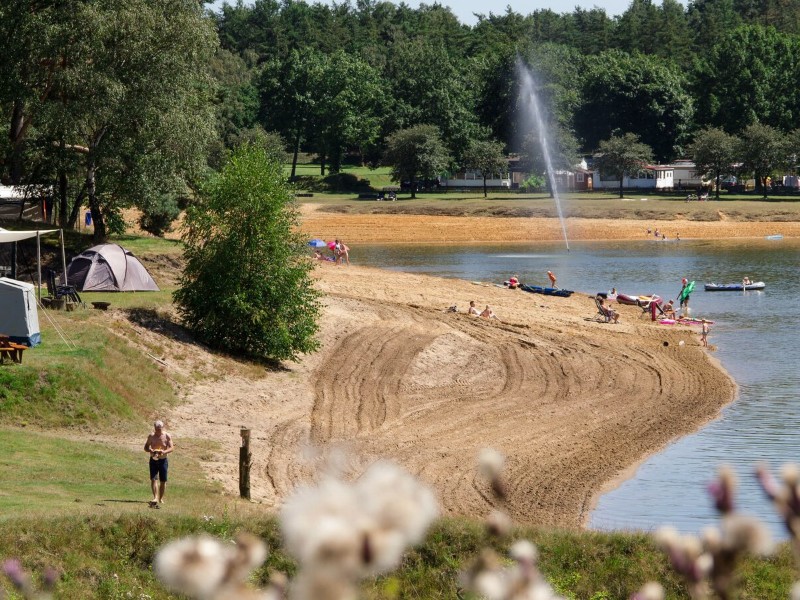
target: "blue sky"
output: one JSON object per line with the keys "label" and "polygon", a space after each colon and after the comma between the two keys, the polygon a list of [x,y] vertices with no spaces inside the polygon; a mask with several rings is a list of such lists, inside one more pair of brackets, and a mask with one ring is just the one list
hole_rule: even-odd
{"label": "blue sky", "polygon": [[[590,9],[596,6],[605,9],[608,15],[612,16],[620,14],[626,10],[630,4],[630,0],[501,0],[495,3],[484,0],[439,0],[440,4],[450,7],[453,13],[464,23],[474,25],[477,20],[472,14],[475,13],[487,15],[491,12],[498,14],[504,13],[507,6],[511,6],[512,10],[525,16],[538,9],[548,8],[557,12],[572,12],[576,6],[586,9]],[[417,0],[406,0],[406,4],[415,8],[421,3]],[[216,7],[222,6],[222,1],[218,0],[211,6]],[[331,4],[331,1],[319,0],[323,4]],[[425,4],[433,4],[434,0],[427,0]],[[310,0],[305,1],[310,4],[315,3]],[[685,5],[687,0],[680,0]],[[661,3],[656,0],[656,5]],[[236,3],[232,0],[228,3]]]}

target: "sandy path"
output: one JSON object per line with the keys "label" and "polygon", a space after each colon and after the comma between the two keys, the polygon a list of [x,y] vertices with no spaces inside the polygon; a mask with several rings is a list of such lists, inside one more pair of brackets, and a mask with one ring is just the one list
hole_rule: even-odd
{"label": "sandy path", "polygon": [[[211,478],[221,482],[227,492],[235,495],[240,425],[253,428],[253,498],[274,507],[299,483],[309,480],[325,465],[336,462],[355,475],[378,456],[394,459],[433,485],[447,514],[483,516],[491,509],[492,500],[475,472],[475,458],[482,447],[495,447],[508,455],[509,512],[520,522],[576,527],[583,523],[596,493],[630,467],[677,436],[686,434],[716,415],[735,393],[734,384],[700,348],[696,333],[683,328],[653,325],[634,307],[623,307],[619,325],[590,321],[596,311],[593,300],[578,294],[569,299],[552,298],[412,274],[390,273],[367,268],[321,265],[317,272],[325,298],[320,351],[283,371],[259,377],[226,374],[225,358],[202,358],[210,370],[215,360],[220,379],[207,379],[184,390],[185,401],[169,414],[169,425],[178,439],[188,437],[215,440],[221,450],[204,463]],[[493,306],[503,322],[479,320],[462,314],[470,298]],[[455,301],[462,311],[459,315],[442,311]]]}

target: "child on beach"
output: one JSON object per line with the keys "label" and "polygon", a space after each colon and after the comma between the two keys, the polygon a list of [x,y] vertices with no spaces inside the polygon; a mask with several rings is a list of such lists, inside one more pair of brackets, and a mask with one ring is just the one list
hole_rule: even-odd
{"label": "child on beach", "polygon": [[551,287],[553,288],[557,288],[557,281],[556,277],[552,271],[547,271],[547,275],[551,283]]}
{"label": "child on beach", "polygon": [[704,347],[708,347],[708,343],[707,340],[710,326],[706,319],[702,319],[701,340]]}

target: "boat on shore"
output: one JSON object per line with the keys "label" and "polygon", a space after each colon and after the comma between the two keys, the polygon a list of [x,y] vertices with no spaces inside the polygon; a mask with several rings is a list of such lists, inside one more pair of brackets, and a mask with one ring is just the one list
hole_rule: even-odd
{"label": "boat on shore", "polygon": [[772,234],[774,235],[769,235],[765,236],[766,241],[767,240],[782,240],[784,235],[780,234]]}
{"label": "boat on shore", "polygon": [[646,306],[653,302],[657,304],[661,303],[661,298],[659,296],[654,294],[650,295],[641,295],[635,296],[619,293],[616,296],[616,300],[619,304],[637,306]]}
{"label": "boat on shore", "polygon": [[707,291],[739,291],[762,290],[765,288],[766,284],[763,282],[753,282],[753,283],[745,285],[741,283],[719,284],[713,283],[705,284],[704,289]]}
{"label": "boat on shore", "polygon": [[557,288],[534,286],[523,284],[518,287],[527,292],[560,297],[570,297],[575,291]]}

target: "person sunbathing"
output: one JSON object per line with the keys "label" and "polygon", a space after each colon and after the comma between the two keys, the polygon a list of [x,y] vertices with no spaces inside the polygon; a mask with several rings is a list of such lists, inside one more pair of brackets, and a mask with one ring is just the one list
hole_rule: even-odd
{"label": "person sunbathing", "polygon": [[483,318],[491,319],[495,319],[499,320],[492,310],[489,305],[486,305],[485,309],[481,312],[479,316]]}
{"label": "person sunbathing", "polygon": [[475,301],[474,300],[469,303],[468,315],[473,316],[479,316],[482,314],[478,310],[475,305]]}
{"label": "person sunbathing", "polygon": [[601,309],[609,321],[614,323],[618,323],[619,316],[618,312],[610,308],[606,299],[601,297],[600,298],[600,303]]}

